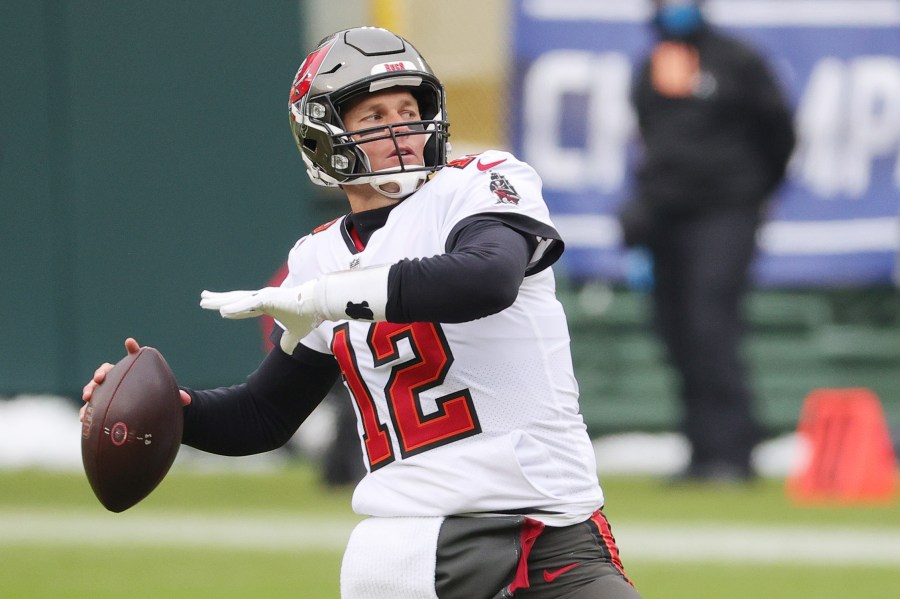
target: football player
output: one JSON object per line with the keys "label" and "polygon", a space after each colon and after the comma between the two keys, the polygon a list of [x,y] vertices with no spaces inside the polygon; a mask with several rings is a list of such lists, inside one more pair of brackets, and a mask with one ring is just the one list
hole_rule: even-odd
{"label": "football player", "polygon": [[[280,287],[202,294],[201,305],[231,319],[271,315],[276,321],[276,346],[242,385],[208,390],[185,389],[185,444],[216,454],[241,455],[271,450],[287,442],[340,376],[352,396],[366,474],[353,493],[352,509],[368,517],[353,530],[341,566],[342,598],[630,598],[639,597],[624,572],[603,506],[592,446],[580,413],[565,314],[557,299],[552,268],[564,245],[550,218],[537,172],[511,154],[496,150],[448,161],[449,149],[444,87],[410,42],[384,29],[364,27],[340,31],[325,39],[302,63],[290,89],[289,112],[291,129],[311,180],[320,185],[341,187],[349,200],[350,212],[301,238],[288,255],[289,275]],[[107,370],[105,364],[85,389],[86,399]]]}

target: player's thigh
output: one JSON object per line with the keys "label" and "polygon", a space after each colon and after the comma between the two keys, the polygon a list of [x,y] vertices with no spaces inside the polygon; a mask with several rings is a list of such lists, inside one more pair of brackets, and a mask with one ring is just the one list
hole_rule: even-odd
{"label": "player's thigh", "polygon": [[545,527],[533,546],[528,560],[529,585],[514,592],[516,599],[575,599],[586,598],[609,599],[632,599],[640,597],[627,578],[611,528],[599,509],[589,520],[575,525],[557,528]]}
{"label": "player's thigh", "polygon": [[577,567],[573,568],[557,578],[531,575],[530,587],[517,590],[514,595],[516,599],[640,599],[641,596],[615,565],[608,561],[598,559],[579,563]]}
{"label": "player's thigh", "polygon": [[641,596],[635,588],[620,576],[604,576],[595,579],[588,584],[565,595],[555,597],[555,599],[641,599]]}

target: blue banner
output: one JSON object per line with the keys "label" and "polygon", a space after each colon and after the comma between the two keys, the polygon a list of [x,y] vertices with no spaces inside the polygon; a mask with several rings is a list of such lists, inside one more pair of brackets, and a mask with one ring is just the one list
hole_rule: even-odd
{"label": "blue banner", "polygon": [[[754,270],[757,285],[775,287],[856,286],[891,284],[897,281],[900,244],[900,0],[708,0],[705,15],[715,25],[746,40],[766,54],[794,109],[798,140],[786,184],[779,190],[759,239],[760,254]],[[540,172],[554,219],[568,245],[562,265],[573,278],[625,281],[630,266],[613,213],[631,192],[636,130],[629,94],[633,70],[649,50],[653,39],[647,23],[651,13],[650,0],[515,0],[513,145],[516,152]]]}

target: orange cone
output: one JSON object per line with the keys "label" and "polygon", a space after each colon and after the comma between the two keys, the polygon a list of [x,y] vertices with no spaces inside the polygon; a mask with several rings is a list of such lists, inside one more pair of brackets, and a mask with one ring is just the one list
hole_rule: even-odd
{"label": "orange cone", "polygon": [[862,503],[887,502],[892,500],[897,486],[897,461],[880,401],[871,390],[863,388],[845,389],[818,389],[809,394],[804,404],[798,426],[798,433],[809,449],[807,459],[796,465],[786,484],[788,495],[797,503]]}

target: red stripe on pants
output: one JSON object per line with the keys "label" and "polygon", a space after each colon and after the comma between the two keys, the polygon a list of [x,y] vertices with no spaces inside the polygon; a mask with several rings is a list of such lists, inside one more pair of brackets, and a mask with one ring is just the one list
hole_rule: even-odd
{"label": "red stripe on pants", "polygon": [[609,553],[610,561],[628,582],[633,585],[628,577],[625,573],[623,565],[620,558],[618,549],[608,521],[600,510],[596,510],[590,519],[597,527],[603,543]]}

